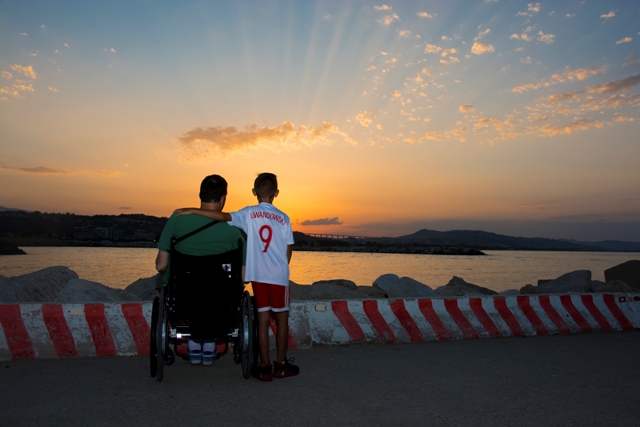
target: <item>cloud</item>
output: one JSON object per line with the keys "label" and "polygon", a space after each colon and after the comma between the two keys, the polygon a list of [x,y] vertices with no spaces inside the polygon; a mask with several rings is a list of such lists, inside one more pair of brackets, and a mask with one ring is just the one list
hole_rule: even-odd
{"label": "cloud", "polygon": [[392,7],[385,4],[384,4],[380,6],[374,6],[375,10],[384,11],[388,11],[392,10]]}
{"label": "cloud", "polygon": [[539,31],[538,36],[538,40],[547,44],[552,44],[554,41],[555,35],[553,34],[546,34],[541,31]]}
{"label": "cloud", "polygon": [[133,208],[129,206],[123,206],[118,208],[120,210],[132,210]]}
{"label": "cloud", "polygon": [[432,19],[437,14],[432,15],[426,12],[418,12],[417,15],[418,16],[422,18],[427,18]]}
{"label": "cloud", "polygon": [[449,60],[441,59],[439,62],[442,64],[447,65],[451,65],[451,64],[460,62],[460,60],[456,57],[451,56],[447,59]]}
{"label": "cloud", "polygon": [[6,71],[2,71],[2,77],[4,77],[6,79],[11,79],[13,76],[10,72]]}
{"label": "cloud", "polygon": [[23,66],[19,64],[13,64],[12,66],[11,64],[11,69],[28,77],[32,79],[36,79],[37,78],[37,74],[33,69],[32,65],[27,66]]}
{"label": "cloud", "polygon": [[496,130],[502,132],[506,127],[513,128],[518,122],[511,120],[501,120],[497,118],[483,118],[477,120],[474,124],[474,128],[487,128],[491,126]]}
{"label": "cloud", "polygon": [[403,30],[399,31],[399,36],[402,37],[407,37],[411,35],[411,31],[407,30]]}
{"label": "cloud", "polygon": [[75,175],[75,173],[70,171],[64,170],[60,170],[41,166],[37,167],[29,168],[19,168],[3,166],[0,166],[0,168],[9,170],[13,170],[18,171],[23,173],[41,175]]}
{"label": "cloud", "polygon": [[23,36],[27,36],[29,35],[25,32],[20,32],[22,33],[18,33]]}
{"label": "cloud", "polygon": [[31,83],[28,84],[21,80],[16,80],[16,81],[13,85],[14,88],[20,91],[28,91],[32,92],[34,91],[33,87]]}
{"label": "cloud", "polygon": [[482,43],[476,42],[474,42],[474,43],[471,50],[473,54],[480,55],[489,52],[494,52],[494,47],[490,44],[486,45]]}
{"label": "cloud", "polygon": [[442,57],[450,56],[451,55],[458,52],[456,48],[452,48],[450,49],[445,49],[441,54]]}
{"label": "cloud", "polygon": [[399,17],[396,13],[392,13],[392,14],[384,16],[383,18],[377,20],[377,22],[381,23],[388,26],[389,25],[396,21],[400,21]]}
{"label": "cloud", "polygon": [[527,11],[519,12],[515,15],[520,16],[527,16],[531,17],[532,16],[540,11],[540,3],[528,3],[528,7]]}
{"label": "cloud", "polygon": [[614,11],[610,11],[609,13],[601,15],[600,18],[607,19],[614,17],[615,17],[615,13]]}
{"label": "cloud", "polygon": [[570,100],[580,100],[579,93],[581,92],[567,92],[569,93],[556,94],[552,95],[547,98],[547,101],[552,104],[557,104],[563,102],[561,101]]}
{"label": "cloud", "polygon": [[567,67],[563,73],[559,73],[553,74],[550,80],[545,80],[535,83],[530,83],[512,88],[512,92],[521,93],[531,90],[536,90],[549,87],[556,84],[576,80],[582,81],[599,74],[603,74],[607,72],[609,66],[596,67],[584,68],[573,70]]}
{"label": "cloud", "polygon": [[608,70],[608,66],[602,66],[600,67],[594,67],[571,70],[567,67],[565,72],[557,74],[553,74],[551,78],[562,82],[569,80],[585,80],[595,75],[604,73]]}
{"label": "cloud", "polygon": [[125,172],[106,170],[101,170],[96,172],[99,174],[110,178],[117,178],[126,174]]}
{"label": "cloud", "polygon": [[632,76],[620,79],[614,80],[605,84],[586,88],[585,91],[589,93],[596,93],[603,94],[614,93],[618,91],[631,89],[639,84],[640,84],[640,73]]}
{"label": "cloud", "polygon": [[430,68],[426,67],[421,70],[421,73],[426,75],[430,77],[432,77],[435,75],[428,69]]}
{"label": "cloud", "polygon": [[115,48],[104,48],[103,50],[106,52],[116,53],[116,52]]}
{"label": "cloud", "polygon": [[335,225],[342,225],[343,223],[344,222],[339,221],[338,217],[334,217],[332,218],[324,218],[312,220],[306,220],[300,223],[301,226],[314,226]]}
{"label": "cloud", "polygon": [[486,35],[490,33],[491,30],[490,29],[486,29],[478,34],[474,40],[474,41],[478,41],[479,40]]}
{"label": "cloud", "polygon": [[617,44],[627,43],[632,41],[632,38],[630,37],[626,37],[618,41],[616,41],[616,45]]}
{"label": "cloud", "polygon": [[476,112],[476,108],[469,104],[463,104],[465,105],[461,105],[458,109],[459,112],[466,113]]}
{"label": "cloud", "polygon": [[575,119],[570,123],[564,126],[560,125],[549,125],[543,126],[539,129],[542,134],[548,136],[554,136],[560,134],[570,134],[576,131],[589,129],[590,127],[603,128],[605,123],[599,121],[585,118],[578,118],[580,119]]}
{"label": "cloud", "polygon": [[462,142],[467,141],[463,134],[467,131],[468,127],[462,125],[457,127],[452,130],[446,131],[434,131],[425,133],[422,138],[429,140],[435,141],[439,141],[444,138],[445,139],[457,139]]}
{"label": "cloud", "polygon": [[288,121],[279,126],[267,127],[261,127],[256,124],[246,126],[239,129],[232,126],[214,126],[206,128],[196,128],[175,139],[181,143],[183,148],[192,156],[207,157],[215,153],[213,152],[228,153],[263,147],[274,149],[283,148],[297,148],[301,145],[309,146],[321,143],[328,144],[332,143],[335,135],[340,136],[347,142],[354,145],[358,143],[336,127],[332,122],[324,122],[318,127],[300,125],[296,128],[293,123]]}
{"label": "cloud", "polygon": [[361,113],[356,116],[356,119],[362,126],[367,127],[372,123],[373,119],[375,116],[372,108],[371,110]]}
{"label": "cloud", "polygon": [[430,44],[426,44],[424,52],[427,53],[436,53],[442,50],[442,48],[436,45]]}
{"label": "cloud", "polygon": [[55,93],[58,92],[58,89],[53,87],[49,87],[48,89],[53,92]]}

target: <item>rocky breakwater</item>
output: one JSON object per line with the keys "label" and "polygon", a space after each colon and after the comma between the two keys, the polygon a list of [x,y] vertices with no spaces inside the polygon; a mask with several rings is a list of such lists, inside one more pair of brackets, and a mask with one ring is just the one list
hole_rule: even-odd
{"label": "rocky breakwater", "polygon": [[131,284],[124,290],[111,288],[99,283],[81,279],[75,272],[64,266],[55,266],[24,275],[10,277],[0,276],[0,303],[74,303],[139,301],[152,300],[155,293],[155,287],[163,282],[160,275],[145,279],[141,279]]}
{"label": "rocky breakwater", "polygon": [[640,293],[640,261],[630,261],[605,271],[606,282],[591,279],[591,272],[587,270],[581,270],[570,272],[553,279],[543,279],[539,281],[537,287],[529,284],[519,289],[511,289],[499,293],[487,288],[470,283],[459,277],[455,276],[446,284],[434,289],[420,282],[408,277],[402,277],[392,274],[385,274],[376,279],[371,286],[358,286],[351,281],[342,279],[315,282],[310,285],[301,285],[291,282],[291,300],[367,299],[372,298],[389,298],[393,299],[408,298],[476,297],[501,295],[503,296],[539,294],[596,293],[613,293],[617,292],[632,293]]}
{"label": "rocky breakwater", "polygon": [[14,244],[9,242],[3,241],[0,240],[0,255],[22,255],[27,253]]}
{"label": "rocky breakwater", "polygon": [[[596,293],[622,292],[627,293],[640,293],[640,260],[633,260],[605,270],[606,282],[591,280],[591,272],[587,270],[580,270],[564,274],[554,279],[541,279],[536,286],[529,284],[518,290],[512,289],[498,293],[490,289],[470,283],[455,275],[447,284],[434,289],[409,277],[400,277],[394,274],[386,274],[379,277],[369,286],[360,286],[350,280],[340,279],[318,281],[309,285],[290,282],[290,293],[292,301],[350,300],[420,298],[442,298],[525,295],[539,294]],[[41,303],[45,302],[68,303],[141,301],[151,301],[156,294],[156,289],[162,285],[162,277],[158,275],[139,279],[123,290],[111,288],[95,282],[80,279],[77,274],[67,267],[58,266],[48,268],[24,275],[9,277],[0,276],[0,303]]]}

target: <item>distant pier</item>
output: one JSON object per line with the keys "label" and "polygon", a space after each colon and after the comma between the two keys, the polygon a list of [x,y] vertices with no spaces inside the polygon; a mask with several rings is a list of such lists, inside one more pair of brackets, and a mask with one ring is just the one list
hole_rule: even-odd
{"label": "distant pier", "polygon": [[370,239],[373,237],[365,236],[341,235],[329,234],[320,234],[308,233],[304,233],[305,235],[317,238],[331,239],[335,240],[354,239]]}

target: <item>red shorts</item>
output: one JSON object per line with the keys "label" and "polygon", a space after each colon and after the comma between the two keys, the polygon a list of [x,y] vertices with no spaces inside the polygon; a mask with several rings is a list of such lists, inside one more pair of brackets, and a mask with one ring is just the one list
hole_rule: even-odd
{"label": "red shorts", "polygon": [[289,311],[290,296],[289,293],[289,286],[269,284],[258,282],[252,282],[253,292],[257,302],[258,312],[264,312],[268,311],[279,312]]}

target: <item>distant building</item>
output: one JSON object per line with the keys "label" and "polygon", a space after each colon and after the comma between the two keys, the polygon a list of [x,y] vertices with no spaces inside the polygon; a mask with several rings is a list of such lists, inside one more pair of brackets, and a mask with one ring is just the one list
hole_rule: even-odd
{"label": "distant building", "polygon": [[114,241],[121,240],[124,236],[124,230],[114,227],[108,227],[110,228],[102,227],[96,227],[94,232],[95,236],[101,239]]}
{"label": "distant building", "polygon": [[78,226],[74,227],[74,231],[73,235],[75,239],[84,240],[90,239],[94,238],[94,233],[92,229],[88,227],[83,225],[84,226]]}
{"label": "distant building", "polygon": [[155,237],[155,233],[148,230],[142,229],[137,229],[136,231],[135,229],[133,236],[131,240],[136,241],[154,241]]}

